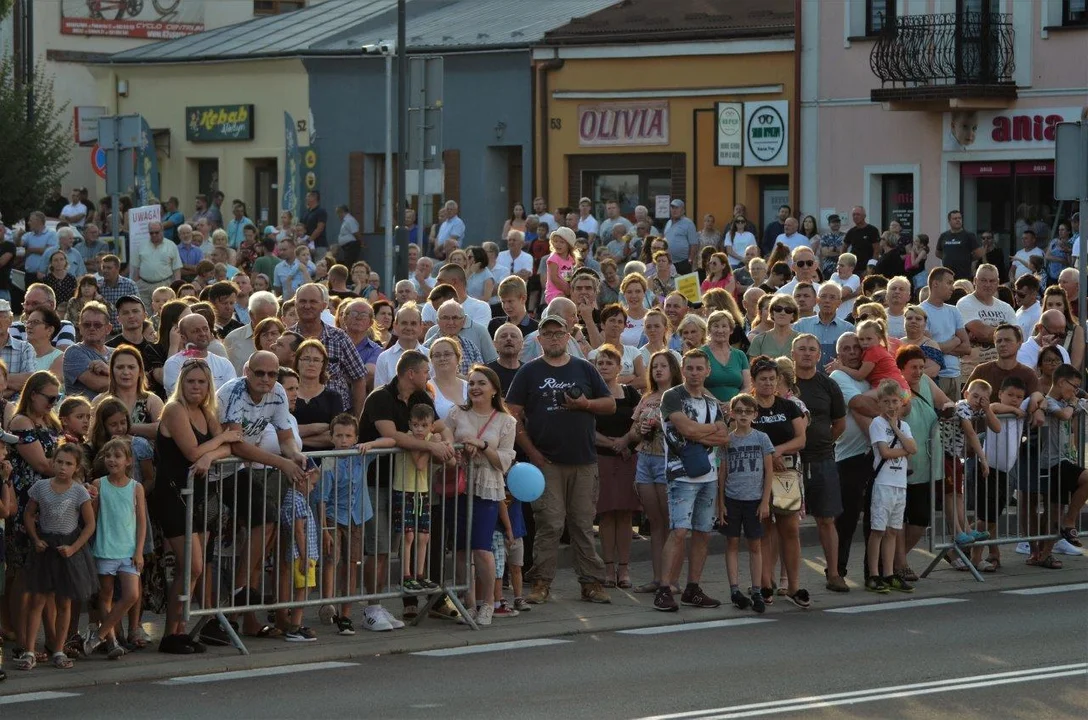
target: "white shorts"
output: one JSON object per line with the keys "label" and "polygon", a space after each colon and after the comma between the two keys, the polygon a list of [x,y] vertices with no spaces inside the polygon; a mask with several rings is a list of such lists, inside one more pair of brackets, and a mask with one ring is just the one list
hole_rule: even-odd
{"label": "white shorts", "polygon": [[902,529],[906,502],[906,488],[897,487],[886,485],[873,485],[870,511],[870,526],[873,531],[884,531],[889,528],[897,530]]}

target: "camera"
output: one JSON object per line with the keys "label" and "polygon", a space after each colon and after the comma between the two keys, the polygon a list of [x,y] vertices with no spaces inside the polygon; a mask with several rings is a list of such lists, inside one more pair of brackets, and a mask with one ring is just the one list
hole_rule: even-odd
{"label": "camera", "polygon": [[582,396],[582,391],[579,387],[575,386],[564,392],[568,397],[572,399],[576,399]]}

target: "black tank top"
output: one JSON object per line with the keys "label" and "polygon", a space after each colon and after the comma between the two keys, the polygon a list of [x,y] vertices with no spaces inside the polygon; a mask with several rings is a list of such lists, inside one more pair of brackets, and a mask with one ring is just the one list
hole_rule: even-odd
{"label": "black tank top", "polygon": [[[165,436],[162,431],[162,424],[160,423],[156,440],[158,466],[157,471],[157,487],[161,486],[164,490],[169,486],[172,492],[179,492],[187,486],[188,475],[191,464],[178,446],[174,438]],[[201,445],[211,439],[210,426],[208,432],[203,433],[190,421],[190,426],[195,436],[197,445]],[[206,482],[197,482],[194,488],[194,497],[199,501],[205,497],[206,491]]]}

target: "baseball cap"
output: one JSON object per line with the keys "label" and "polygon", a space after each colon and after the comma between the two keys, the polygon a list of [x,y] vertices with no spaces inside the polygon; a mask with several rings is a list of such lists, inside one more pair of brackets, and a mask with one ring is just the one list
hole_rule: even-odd
{"label": "baseball cap", "polygon": [[11,305],[8,300],[0,299],[0,314],[7,313],[12,313]]}
{"label": "baseball cap", "polygon": [[268,225],[263,229],[263,235],[276,234],[278,230],[274,226]]}
{"label": "baseball cap", "polygon": [[202,193],[199,193],[195,195],[195,199],[199,199],[206,200],[208,196]]}
{"label": "baseball cap", "polygon": [[681,208],[685,206],[685,204],[683,200],[677,198],[670,201],[670,206],[673,207]]}
{"label": "baseball cap", "polygon": [[118,297],[114,304],[115,307],[119,307],[121,304],[133,302],[138,303],[146,309],[144,302],[139,296],[128,294]]}
{"label": "baseball cap", "polygon": [[573,246],[576,241],[577,237],[576,233],[568,227],[564,226],[558,228],[550,234],[549,239],[558,235],[561,238],[566,241],[569,245]]}
{"label": "baseball cap", "polygon": [[836,214],[832,214],[828,216],[828,221],[829,223],[836,222],[840,222],[841,224],[841,219],[840,215]]}
{"label": "baseball cap", "polygon": [[538,328],[543,328],[544,324],[551,323],[557,324],[565,330],[568,329],[567,324],[564,318],[558,315],[553,315],[545,313],[538,325]]}
{"label": "baseball cap", "polygon": [[588,197],[581,197],[579,200],[579,205],[583,203],[593,205],[592,200]]}

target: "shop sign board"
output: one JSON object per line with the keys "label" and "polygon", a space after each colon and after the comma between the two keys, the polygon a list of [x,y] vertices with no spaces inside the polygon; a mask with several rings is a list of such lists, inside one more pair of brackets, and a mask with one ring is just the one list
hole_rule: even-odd
{"label": "shop sign board", "polygon": [[60,33],[66,35],[118,37],[165,40],[203,32],[205,28],[204,16],[206,3],[202,0],[149,0],[145,2],[134,0],[60,0]]}
{"label": "shop sign board", "polygon": [[1065,122],[1076,122],[1080,117],[1081,109],[1073,107],[1059,108],[1014,108],[990,112],[963,110],[945,113],[943,117],[943,149],[947,152],[1036,149],[1054,150],[1058,124]]}
{"label": "shop sign board", "polygon": [[250,104],[237,105],[195,106],[186,107],[186,139],[191,142],[244,141],[252,140],[254,136],[254,105]]}
{"label": "shop sign board", "polygon": [[743,164],[743,144],[744,114],[743,103],[718,102],[715,109],[716,117],[716,166],[739,166]]}
{"label": "shop sign board", "polygon": [[776,166],[787,166],[789,156],[789,102],[785,100],[778,101],[744,102],[744,166],[749,167]]}
{"label": "shop sign board", "polygon": [[578,121],[579,143],[582,147],[667,145],[669,141],[669,105],[666,100],[636,103],[601,103],[578,106]]}

